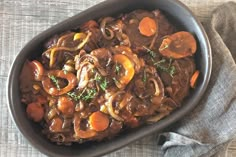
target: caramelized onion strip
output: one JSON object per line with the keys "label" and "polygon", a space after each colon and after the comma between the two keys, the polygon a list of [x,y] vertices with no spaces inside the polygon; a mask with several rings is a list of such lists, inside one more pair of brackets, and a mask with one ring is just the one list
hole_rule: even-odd
{"label": "caramelized onion strip", "polygon": [[118,94],[122,94],[125,92],[123,91],[119,91],[114,94],[111,94],[109,97],[107,102],[106,105],[108,109],[109,114],[115,119],[119,121],[124,121],[124,119],[122,118],[114,112],[113,103],[114,100],[116,96],[120,95]]}
{"label": "caramelized onion strip", "polygon": [[[100,28],[100,29],[104,38],[108,40],[110,40],[114,37],[114,33],[111,29],[106,26],[106,24],[109,22],[111,22],[115,19],[111,17],[106,17],[101,21]],[[109,32],[109,36],[107,32],[107,30]]]}

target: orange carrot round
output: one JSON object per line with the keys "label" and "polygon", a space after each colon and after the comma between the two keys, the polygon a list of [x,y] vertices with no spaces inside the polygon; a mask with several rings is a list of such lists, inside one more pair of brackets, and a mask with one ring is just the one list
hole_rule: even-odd
{"label": "orange carrot round", "polygon": [[109,120],[107,116],[108,115],[106,115],[103,113],[99,111],[92,113],[90,117],[89,118],[89,122],[92,129],[96,131],[101,131],[105,130],[108,126],[109,124]]}
{"label": "orange carrot round", "polygon": [[73,114],[75,109],[74,110],[75,106],[73,102],[70,98],[64,96],[60,96],[62,97],[59,97],[57,106],[60,111],[65,115],[71,115]]}
{"label": "orange carrot round", "polygon": [[26,111],[29,118],[30,118],[34,121],[37,122],[41,121],[44,115],[44,110],[42,106],[39,104],[34,102],[29,104],[28,105]]}
{"label": "orange carrot round", "polygon": [[190,86],[193,88],[195,88],[196,83],[199,76],[199,72],[200,73],[197,69],[192,76],[190,80]]}
{"label": "orange carrot round", "polygon": [[159,51],[162,55],[167,57],[176,59],[183,58],[188,56],[192,56],[196,51],[197,47],[196,41],[194,37],[191,33],[183,31],[180,31],[169,36],[163,40],[161,45],[159,49]]}
{"label": "orange carrot round", "polygon": [[155,20],[149,17],[145,17],[140,21],[139,26],[139,30],[142,35],[150,37],[150,36],[154,35],[157,31],[157,26]]}

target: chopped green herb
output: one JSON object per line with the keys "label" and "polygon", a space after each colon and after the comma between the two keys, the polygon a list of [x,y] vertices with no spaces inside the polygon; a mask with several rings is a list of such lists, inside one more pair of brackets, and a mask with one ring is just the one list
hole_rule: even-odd
{"label": "chopped green herb", "polygon": [[81,98],[87,89],[88,88],[84,88],[83,90],[78,97],[79,97],[79,100]]}
{"label": "chopped green herb", "polygon": [[104,92],[106,89],[108,84],[108,80],[107,82],[106,77],[105,79],[101,77],[101,75],[97,73],[96,73],[95,77],[93,77],[95,78],[90,81],[96,81],[100,84],[99,85],[102,89]]}
{"label": "chopped green herb", "polygon": [[101,81],[102,79],[102,77],[98,74],[96,74],[94,78],[95,81]]}
{"label": "chopped green herb", "polygon": [[119,74],[121,69],[121,65],[119,65],[116,61],[115,67],[115,71],[117,75]]}
{"label": "chopped green herb", "polygon": [[69,92],[66,94],[76,101],[78,101],[80,98],[80,96],[76,95],[75,92]]}
{"label": "chopped green herb", "polygon": [[170,67],[172,63],[173,59],[171,58],[169,59],[169,63],[168,67]]}
{"label": "chopped green herb", "polygon": [[176,71],[175,66],[170,66],[169,71],[170,76],[171,76],[172,78],[175,73],[175,69]]}
{"label": "chopped green herb", "polygon": [[87,94],[82,97],[82,99],[86,101],[95,97],[96,93],[97,93],[95,89],[87,89]]}
{"label": "chopped green herb", "polygon": [[164,59],[161,60],[153,64],[156,65],[157,65],[157,66],[161,64],[166,62],[166,60]]}
{"label": "chopped green herb", "polygon": [[142,47],[149,53],[152,58],[155,58],[156,56],[156,52],[155,52],[144,46]]}
{"label": "chopped green herb", "polygon": [[105,77],[104,81],[101,82],[100,87],[101,87],[103,91],[105,91],[109,82],[106,80],[106,79]]}
{"label": "chopped green herb", "polygon": [[59,82],[57,78],[53,75],[48,75],[48,76],[56,86],[58,90],[60,89]]}
{"label": "chopped green herb", "polygon": [[172,62],[172,59],[169,60],[169,64],[168,67],[167,67],[162,64],[166,62],[166,60],[164,59],[161,60],[153,64],[157,66],[156,67],[160,70],[164,71],[170,74],[170,75],[172,78],[175,73],[175,68],[172,64],[171,66]]}
{"label": "chopped green herb", "polygon": [[83,90],[79,95],[74,92],[69,92],[66,94],[76,101],[80,100],[81,99],[86,101],[90,99],[94,98],[94,97],[96,94],[97,93],[95,89],[90,89],[84,88]]}
{"label": "chopped green herb", "polygon": [[144,71],[143,78],[143,82],[146,82],[147,80],[147,75],[145,69]]}

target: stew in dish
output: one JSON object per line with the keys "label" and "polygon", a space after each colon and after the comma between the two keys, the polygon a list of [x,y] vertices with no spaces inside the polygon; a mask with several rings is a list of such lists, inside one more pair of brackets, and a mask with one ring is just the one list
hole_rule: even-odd
{"label": "stew in dish", "polygon": [[70,31],[59,34],[52,37],[44,44],[44,50],[41,56],[33,60],[26,61],[21,72],[20,79],[21,101],[25,104],[27,116],[33,121],[38,123],[43,127],[42,131],[50,141],[60,144],[70,145],[74,142],[82,143],[88,141],[99,141],[112,138],[125,129],[137,127],[146,123],[155,123],[164,117],[169,115],[172,111],[181,106],[182,101],[188,94],[191,88],[195,87],[199,73],[195,66],[194,57],[197,47],[195,38],[190,32],[182,31],[178,31],[168,20],[160,10],[149,11],[143,10],[135,10],[135,11],[114,17],[105,17],[98,20],[91,20],[81,25],[74,31]]}

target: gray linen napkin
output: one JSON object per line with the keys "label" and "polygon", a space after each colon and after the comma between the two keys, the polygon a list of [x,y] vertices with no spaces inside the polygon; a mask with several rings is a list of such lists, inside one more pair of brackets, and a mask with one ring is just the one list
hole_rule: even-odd
{"label": "gray linen napkin", "polygon": [[213,61],[213,66],[211,79],[207,90],[197,107],[188,115],[175,125],[176,127],[170,132],[163,133],[158,135],[158,142],[162,144],[157,147],[161,147],[161,150],[164,157],[189,157],[210,156],[216,153],[222,145],[231,139],[236,135],[236,65],[235,61],[236,57],[236,3],[230,2],[220,6],[213,12],[211,21],[204,25],[210,41],[212,49]]}

